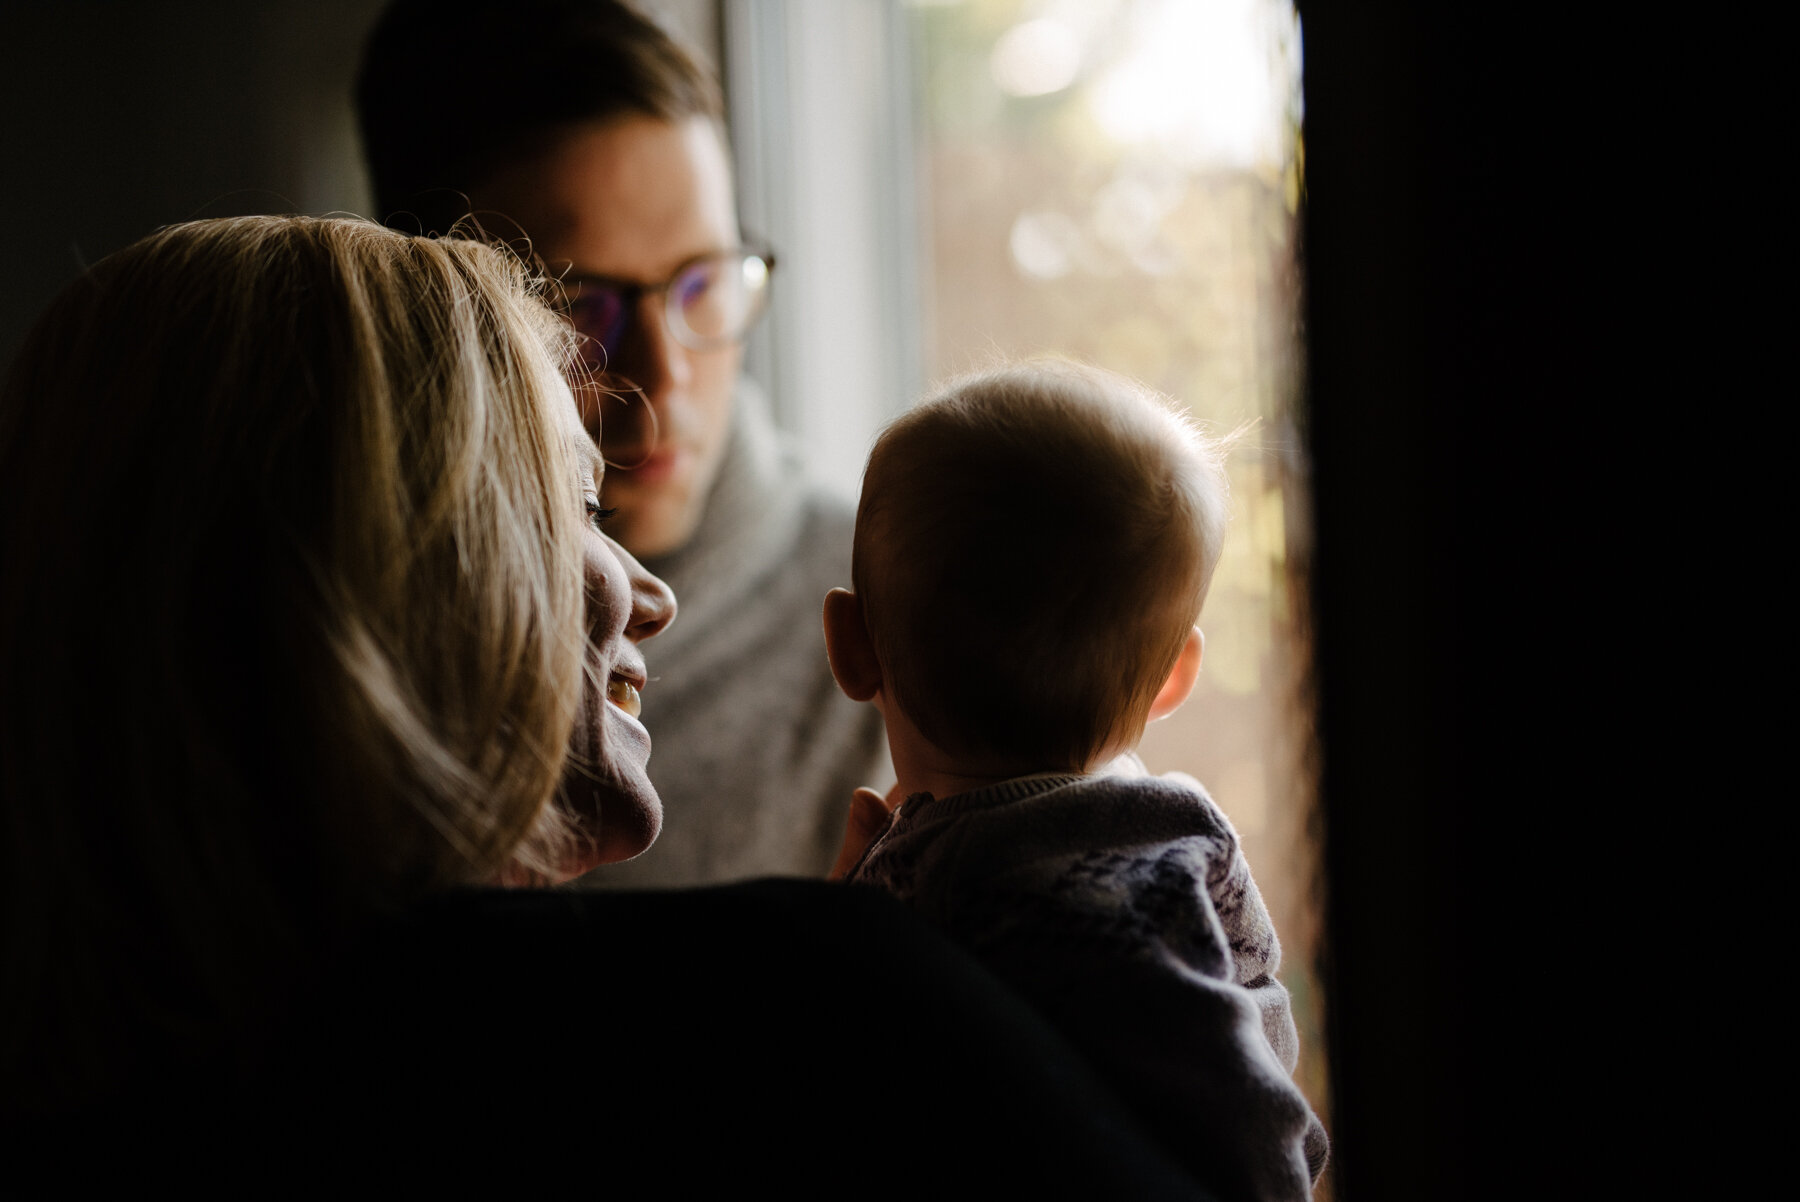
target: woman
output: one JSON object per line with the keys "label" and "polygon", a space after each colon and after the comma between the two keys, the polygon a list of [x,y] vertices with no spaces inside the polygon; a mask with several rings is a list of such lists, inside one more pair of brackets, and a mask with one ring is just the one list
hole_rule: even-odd
{"label": "woman", "polygon": [[[1189,1185],[1037,1016],[889,898],[822,882],[769,880],[675,894],[494,888],[560,879],[643,851],[661,822],[635,699],[648,678],[638,647],[674,617],[670,593],[597,528],[600,462],[563,379],[573,338],[506,254],[468,241],[412,239],[359,221],[264,217],[176,225],[106,260],[63,293],[35,327],[0,392],[0,1065],[0,1109],[8,1119],[112,1149],[124,1138],[214,1165],[222,1148],[282,1153],[259,1165],[332,1167],[366,1151],[438,1176],[481,1156],[520,1166],[522,1151],[564,1149],[584,1181],[641,1160],[675,1193],[760,1181],[807,1193],[842,1185],[873,1194],[975,1172],[1017,1188],[1086,1186],[1139,1197],[1187,1193]],[[882,1042],[882,1078],[862,1078],[860,1048]]]}
{"label": "woman", "polygon": [[673,595],[597,528],[600,462],[562,379],[571,338],[504,254],[472,242],[399,239],[361,222],[252,218],[171,227],[103,262],[66,291],[38,324],[9,375],[0,412],[0,530],[7,562],[0,598],[0,678],[6,721],[6,1033],[59,1031],[4,1052],[52,1095],[75,1100],[120,1087],[164,1057],[254,1057],[268,1006],[344,927],[444,888],[496,879],[561,878],[639,853],[656,837],[661,807],[644,773],[650,739],[634,717],[646,670],[637,646],[673,619]]}

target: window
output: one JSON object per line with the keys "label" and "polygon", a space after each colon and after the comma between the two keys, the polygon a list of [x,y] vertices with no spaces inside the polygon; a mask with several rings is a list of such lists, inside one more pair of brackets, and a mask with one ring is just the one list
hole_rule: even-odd
{"label": "window", "polygon": [[1317,956],[1320,933],[1305,596],[1305,465],[1295,423],[1299,373],[1297,217],[1301,191],[1300,26],[1288,0],[912,0],[908,3],[776,2],[724,6],[727,76],[747,227],[770,236],[783,255],[782,295],[751,369],[773,387],[780,417],[808,443],[814,461],[851,496],[875,429],[938,380],[1001,355],[1059,351],[1136,377],[1185,403],[1199,420],[1220,431],[1256,423],[1231,460],[1235,516],[1201,623],[1209,639],[1200,685],[1186,707],[1148,733],[1142,751],[1152,770],[1182,769],[1202,779],[1236,824],[1285,946],[1284,972],[1303,1039],[1299,1082],[1323,1117],[1328,1102]]}
{"label": "window", "polygon": [[917,94],[920,209],[925,225],[923,375],[933,381],[1001,353],[1062,352],[1136,377],[1185,403],[1196,418],[1221,431],[1256,422],[1230,462],[1235,516],[1200,623],[1209,636],[1200,684],[1185,707],[1148,731],[1141,752],[1152,770],[1185,770],[1203,780],[1236,825],[1285,945],[1284,971],[1302,1033],[1300,1084],[1322,1114],[1327,1101],[1321,1005],[1314,965],[1318,937],[1303,603],[1296,517],[1306,512],[1294,400],[1298,379],[1299,28],[1286,0],[919,0],[908,7]]}

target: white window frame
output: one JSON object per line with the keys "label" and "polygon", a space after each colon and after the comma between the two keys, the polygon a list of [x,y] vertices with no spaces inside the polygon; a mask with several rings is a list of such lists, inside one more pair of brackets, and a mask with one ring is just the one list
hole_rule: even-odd
{"label": "white window frame", "polygon": [[768,389],[778,422],[798,438],[817,479],[854,498],[869,447],[879,427],[917,398],[922,368],[919,248],[922,244],[912,123],[912,65],[904,10],[898,0],[726,0],[718,6],[722,66],[742,223],[747,233],[767,239],[778,257],[770,314],[747,347],[747,371]]}

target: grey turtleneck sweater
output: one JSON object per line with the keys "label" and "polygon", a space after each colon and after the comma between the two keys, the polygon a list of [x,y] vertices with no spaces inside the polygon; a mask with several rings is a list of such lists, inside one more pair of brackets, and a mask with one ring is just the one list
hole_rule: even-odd
{"label": "grey turtleneck sweater", "polygon": [[678,596],[678,620],[644,647],[651,682],[643,694],[642,719],[654,742],[648,773],[664,804],[664,825],[656,844],[632,862],[601,867],[577,883],[590,888],[676,887],[772,875],[824,876],[836,858],[852,793],[859,784],[886,790],[893,778],[879,712],[844,698],[831,677],[822,636],[822,601],[829,588],[849,585],[854,507],[810,483],[796,452],[776,431],[761,393],[747,383],[739,389],[725,457],[693,540],[670,556],[644,561]]}

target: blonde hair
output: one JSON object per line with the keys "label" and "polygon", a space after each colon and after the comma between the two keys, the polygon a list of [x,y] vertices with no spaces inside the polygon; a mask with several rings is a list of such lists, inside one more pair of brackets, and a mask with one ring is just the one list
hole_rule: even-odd
{"label": "blonde hair", "polygon": [[1206,438],[1164,399],[1121,376],[1063,360],[1041,359],[963,377],[891,424],[878,439],[868,462],[856,524],[853,579],[889,694],[924,736],[942,749],[1013,771],[1083,770],[1118,737],[1140,730],[1197,617],[1222,544],[1228,504],[1222,444]]}
{"label": "blonde hair", "polygon": [[[0,1032],[44,1044],[49,1088],[77,1096],[119,1074],[118,1049],[91,1044],[100,1013],[169,1013],[168,1028],[223,1029],[247,1022],[289,955],[317,944],[326,928],[454,884],[483,880],[554,833],[553,805],[583,684],[579,455],[556,418],[569,339],[515,259],[474,241],[412,239],[359,220],[256,217],[171,226],[103,261],[63,292],[34,328],[0,391],[0,805],[5,902]],[[0,1078],[37,1053],[11,1042],[0,1048]]]}

